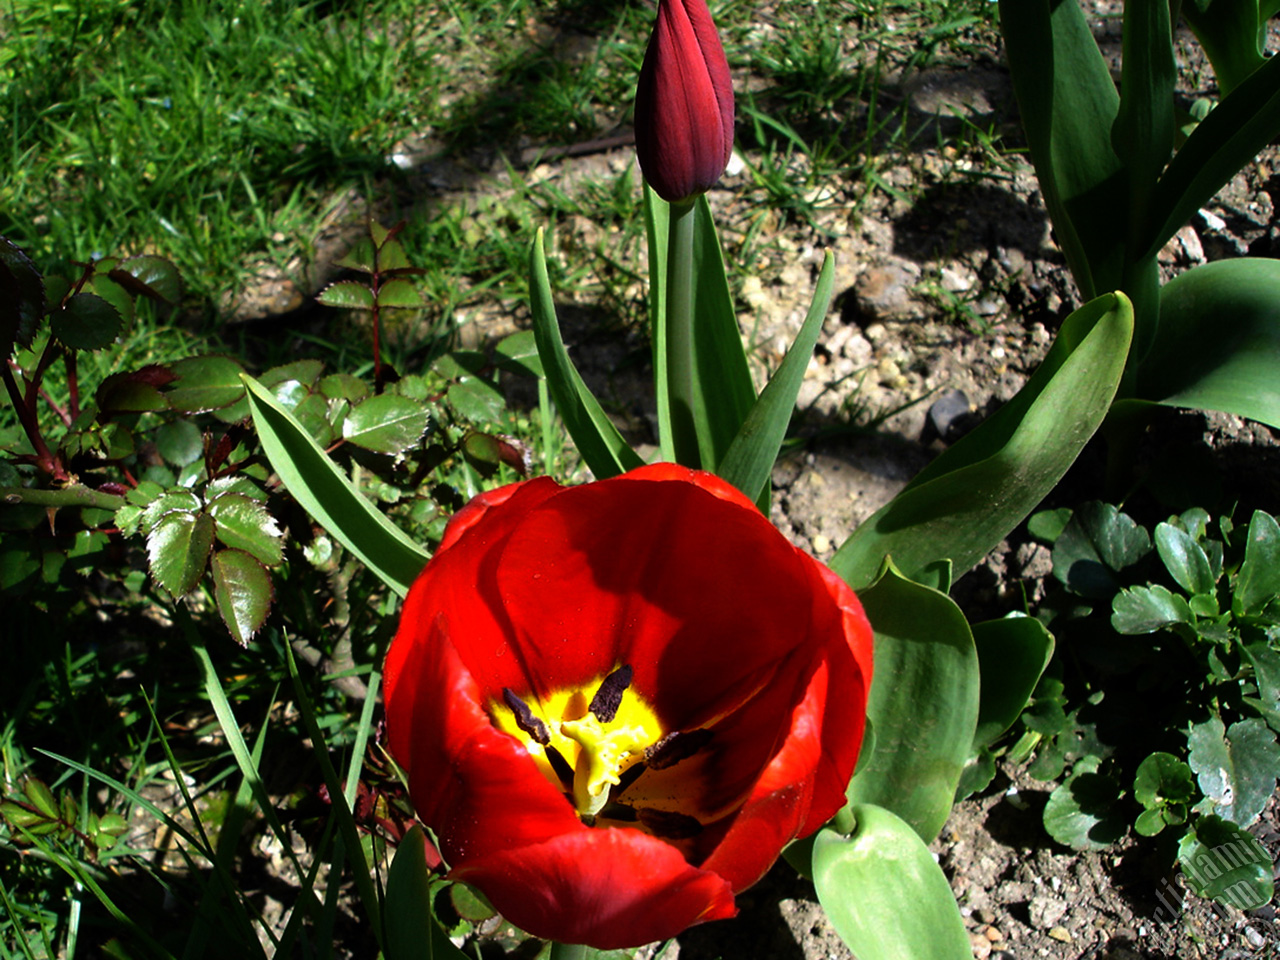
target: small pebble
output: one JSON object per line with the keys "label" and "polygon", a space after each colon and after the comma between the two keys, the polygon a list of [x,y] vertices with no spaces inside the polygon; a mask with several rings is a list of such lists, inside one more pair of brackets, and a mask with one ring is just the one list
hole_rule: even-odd
{"label": "small pebble", "polygon": [[1073,939],[1070,933],[1065,927],[1059,926],[1054,926],[1047,931],[1047,935],[1051,938],[1063,942],[1069,942]]}

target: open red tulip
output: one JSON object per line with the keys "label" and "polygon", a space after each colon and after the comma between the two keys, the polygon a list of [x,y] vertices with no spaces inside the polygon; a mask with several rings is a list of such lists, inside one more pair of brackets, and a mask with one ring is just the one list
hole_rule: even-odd
{"label": "open red tulip", "polygon": [[712,187],[723,173],[732,153],[734,126],[734,101],[730,73],[721,42],[705,0],[659,0],[658,16],[640,72],[635,103],[636,149],[641,171],[657,194],[670,202],[681,202]]}
{"label": "open red tulip", "polygon": [[476,498],[453,519],[436,554],[410,591],[384,670],[389,750],[406,772],[417,814],[435,833],[452,878],[475,885],[508,920],[538,937],[614,950],[674,936],[694,923],[735,915],[734,895],[761,878],[789,841],[814,831],[842,806],[861,742],[871,670],[872,633],[856,597],[833,573],[793,546],[736,490],[713,475],[660,463],[600,482],[567,488],[545,477],[501,488]]}

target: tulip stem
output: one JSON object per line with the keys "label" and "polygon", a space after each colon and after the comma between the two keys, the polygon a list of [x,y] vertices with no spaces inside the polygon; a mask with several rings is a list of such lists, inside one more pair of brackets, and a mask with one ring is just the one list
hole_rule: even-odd
{"label": "tulip stem", "polygon": [[589,948],[585,945],[579,944],[569,944],[553,941],[551,947],[549,960],[584,960],[588,955]]}
{"label": "tulip stem", "polygon": [[695,411],[695,285],[694,266],[695,204],[691,201],[671,203],[669,215],[666,318],[667,380],[673,449],[677,463],[696,468],[701,466]]}

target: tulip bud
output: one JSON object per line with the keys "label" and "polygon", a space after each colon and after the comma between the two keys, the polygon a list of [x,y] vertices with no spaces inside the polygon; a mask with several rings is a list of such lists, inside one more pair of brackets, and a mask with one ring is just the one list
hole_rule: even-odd
{"label": "tulip bud", "polygon": [[722,176],[733,149],[734,102],[729,69],[718,34],[705,0],[659,0],[657,21],[640,71],[635,105],[636,147],[641,171],[654,190],[668,202],[681,202],[709,189]]}

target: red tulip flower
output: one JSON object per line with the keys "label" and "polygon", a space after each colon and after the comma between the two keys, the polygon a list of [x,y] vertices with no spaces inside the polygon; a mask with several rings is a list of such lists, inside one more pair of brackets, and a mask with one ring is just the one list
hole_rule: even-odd
{"label": "red tulip flower", "polygon": [[705,0],[659,0],[657,21],[640,71],[635,104],[636,146],[641,171],[654,190],[668,202],[679,202],[710,189],[723,174],[732,152],[734,125],[734,100],[727,60]]}
{"label": "red tulip flower", "polygon": [[436,554],[411,589],[385,666],[386,713],[391,754],[405,771],[418,816],[434,831],[452,878],[478,887],[506,919],[538,937],[608,949],[631,947],[676,935],[692,924],[735,915],[734,895],[761,878],[790,840],[814,831],[842,806],[860,746],[871,670],[872,634],[857,598],[834,574],[789,543],[736,488],[709,474],[661,463],[600,482],[565,488],[546,477],[507,486],[476,498],[453,519]]}

